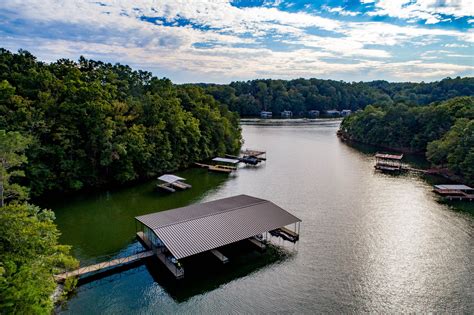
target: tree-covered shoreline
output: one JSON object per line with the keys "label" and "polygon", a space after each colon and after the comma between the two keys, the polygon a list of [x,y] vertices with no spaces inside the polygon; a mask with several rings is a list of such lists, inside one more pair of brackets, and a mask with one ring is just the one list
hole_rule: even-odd
{"label": "tree-covered shoreline", "polygon": [[62,59],[50,64],[37,61],[35,57],[26,51],[15,53],[0,49],[0,130],[15,131],[32,136],[32,142],[26,152],[29,162],[24,169],[26,176],[22,183],[30,188],[33,197],[52,191],[65,192],[125,183],[155,176],[161,173],[187,167],[195,161],[204,160],[219,154],[235,152],[241,146],[241,139],[238,115],[231,112],[199,87],[174,85],[167,79],[159,79],[144,71],[134,71],[130,67],[118,64],[114,65],[81,58],[78,62]]}
{"label": "tree-covered shoreline", "polygon": [[309,110],[317,110],[322,112],[332,109],[342,110],[347,109],[354,111],[364,108],[369,105],[374,104],[385,106],[401,103],[412,105],[427,105],[434,102],[444,101],[457,96],[474,96],[474,78],[470,77],[447,78],[436,82],[420,83],[406,82],[394,83],[381,80],[368,82],[351,82],[317,79],[313,78],[309,79],[280,80],[274,79],[263,79],[233,82],[227,85],[209,84],[199,84],[218,101],[227,105],[229,109],[238,113],[243,117],[258,117],[261,110],[272,111],[274,117],[278,117],[283,110],[291,110],[295,116],[305,116]]}
{"label": "tree-covered shoreline", "polygon": [[[37,61],[35,57],[26,51],[15,53],[0,48],[0,306],[2,313],[23,314],[51,314],[54,304],[53,293],[57,287],[53,275],[78,266],[78,262],[69,254],[70,247],[57,243],[60,233],[54,223],[54,212],[31,204],[27,200],[58,192],[69,193],[80,190],[123,185],[153,177],[160,173],[185,168],[195,161],[204,160],[220,154],[237,152],[241,144],[241,132],[237,114],[231,112],[197,86],[176,86],[167,79],[159,79],[144,71],[133,71],[130,67],[118,64],[113,65],[82,58],[77,62],[62,59],[50,64]],[[75,279],[67,279],[65,293],[75,285]]]}
{"label": "tree-covered shoreline", "polygon": [[368,106],[362,111],[356,113],[344,119],[341,125],[339,133],[343,139],[376,146],[383,148],[404,152],[424,154],[433,167],[440,169],[442,173],[460,178],[467,183],[474,184],[474,97],[458,97],[446,101],[425,106],[410,106],[403,104],[384,106]]}
{"label": "tree-covered shoreline", "polygon": [[28,189],[14,182],[15,177],[25,176],[21,168],[28,161],[24,152],[31,143],[30,137],[22,135],[18,132],[0,130],[0,308],[2,314],[44,314],[51,313],[54,301],[61,300],[76,283],[76,279],[68,279],[64,285],[65,290],[52,298],[57,287],[53,275],[78,266],[78,262],[69,254],[70,247],[58,244],[58,240],[60,233],[54,223],[55,216],[53,211],[40,208],[27,202],[28,196]]}

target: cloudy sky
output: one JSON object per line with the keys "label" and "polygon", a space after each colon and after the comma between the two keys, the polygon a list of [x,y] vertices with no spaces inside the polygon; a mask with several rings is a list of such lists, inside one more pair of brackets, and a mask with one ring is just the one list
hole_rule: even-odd
{"label": "cloudy sky", "polygon": [[76,59],[81,55],[91,59],[128,64],[134,68],[152,71],[155,76],[171,78],[175,83],[194,82],[227,83],[231,81],[261,78],[283,78],[314,77],[350,81],[382,79],[392,81],[433,81],[449,76],[474,76],[474,5],[472,0],[325,0],[321,1],[273,0],[132,0],[90,0],[1,0],[0,13],[0,46],[11,50],[26,49],[47,63],[62,58]]}

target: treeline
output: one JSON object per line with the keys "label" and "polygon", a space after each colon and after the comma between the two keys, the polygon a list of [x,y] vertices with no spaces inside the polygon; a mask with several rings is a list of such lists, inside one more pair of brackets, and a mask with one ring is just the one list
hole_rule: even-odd
{"label": "treeline", "polygon": [[386,81],[358,82],[349,83],[341,81],[314,79],[278,80],[255,80],[244,82],[233,82],[228,85],[200,84],[207,92],[220,102],[227,105],[230,110],[237,112],[242,116],[258,116],[261,110],[272,111],[276,117],[284,110],[291,110],[296,115],[303,114],[311,110],[349,109],[353,111],[364,108],[369,104],[390,105],[402,103],[413,105],[426,105],[434,102],[446,100],[458,96],[474,96],[474,78],[470,77],[462,78],[458,77],[453,79],[449,78],[437,82],[427,83],[390,83]]}
{"label": "treeline", "polygon": [[444,102],[431,104],[427,106],[409,106],[405,104],[399,104],[388,106],[368,106],[362,111],[356,113],[344,119],[340,127],[343,137],[354,141],[402,151],[425,153],[428,160],[436,167],[447,168],[450,172],[461,176],[469,183],[474,184],[474,97],[457,97]]}
{"label": "treeline", "polygon": [[62,59],[50,64],[40,62],[26,50],[13,53],[0,48],[0,130],[15,131],[31,137],[32,141],[25,152],[29,161],[24,168],[26,176],[22,183],[29,187],[32,195],[37,196],[49,191],[68,191],[114,183],[122,183],[141,178],[148,178],[163,172],[186,167],[194,161],[204,160],[219,154],[234,152],[239,149],[241,138],[237,114],[233,113],[198,86],[176,86],[166,79],[159,79],[144,71],[134,71],[128,66],[89,60],[81,57],[78,62]]}
{"label": "treeline", "polygon": [[[58,244],[59,232],[54,223],[54,214],[51,210],[41,209],[25,201],[28,197],[27,188],[17,184],[13,180],[24,175],[21,167],[28,162],[24,152],[31,143],[31,137],[22,135],[18,132],[6,132],[0,129],[0,309],[2,314],[51,314],[53,309],[53,301],[51,297],[57,286],[52,275],[78,266],[78,262],[69,255],[70,247]],[[76,283],[76,279],[68,279],[65,284],[65,291],[58,293],[55,300],[61,300]]]}

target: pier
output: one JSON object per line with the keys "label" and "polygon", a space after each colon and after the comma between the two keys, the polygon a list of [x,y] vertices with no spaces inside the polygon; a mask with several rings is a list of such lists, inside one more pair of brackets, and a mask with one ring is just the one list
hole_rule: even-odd
{"label": "pier", "polygon": [[[208,252],[225,264],[230,260],[218,250],[220,247],[245,240],[249,241],[261,250],[265,249],[267,240],[262,236],[268,232],[279,231],[282,237],[293,242],[298,241],[300,220],[296,217],[269,201],[245,195],[237,196],[160,212],[139,216],[135,218],[140,227],[136,234],[138,240],[146,250],[127,257],[118,258],[55,275],[54,277],[57,282],[64,282],[67,278],[83,276],[116,268],[149,257],[156,256],[160,261],[176,279],[184,278],[184,269],[179,260],[200,253]],[[293,224],[295,228],[295,232],[286,227]]]}
{"label": "pier", "polygon": [[118,267],[152,256],[154,253],[150,250],[142,252],[127,257],[119,258],[109,261],[103,262],[88,266],[82,267],[78,269],[71,271],[62,273],[54,276],[55,280],[58,282],[64,282],[67,278],[72,277],[77,277],[90,274],[104,271],[114,268]]}
{"label": "pier", "polygon": [[199,167],[208,169],[208,171],[222,173],[230,174],[233,170],[225,167],[213,165],[205,164],[196,162],[195,165]]}
{"label": "pier", "polygon": [[266,156],[266,152],[265,150],[255,149],[251,149],[247,148],[247,149],[241,151],[241,153],[243,156],[243,158],[255,158],[261,161],[265,161],[267,160]]}
{"label": "pier", "polygon": [[474,201],[474,188],[465,185],[455,184],[445,184],[441,185],[434,185],[434,192],[446,199],[452,201],[452,200],[465,201]]}
{"label": "pier", "polygon": [[161,183],[157,185],[157,187],[163,190],[170,192],[175,192],[177,188],[178,189],[183,190],[188,189],[192,187],[191,185],[183,182],[185,179],[181,177],[169,174],[164,174],[157,179],[161,181]]}
{"label": "pier", "polygon": [[237,159],[225,158],[219,157],[215,158],[211,160],[217,164],[213,164],[193,163],[197,166],[203,168],[207,168],[209,171],[214,172],[224,173],[228,174],[232,172],[237,170],[237,165],[240,161]]}
{"label": "pier", "polygon": [[[301,220],[269,201],[245,195],[231,197],[213,201],[140,216],[135,218],[140,230],[137,235],[146,248],[151,250],[158,256],[160,260],[177,279],[184,277],[185,266],[182,266],[180,260],[200,253],[208,252],[216,257],[223,263],[227,263],[229,259],[217,250],[224,246],[244,240],[248,240],[260,249],[264,249],[263,234],[277,229],[286,235],[284,231],[290,235],[286,238],[295,241],[299,238],[296,228],[300,224]],[[294,225],[296,231],[292,231],[285,226]]]}
{"label": "pier", "polygon": [[379,170],[385,172],[399,172],[403,170],[402,164],[401,161],[403,157],[403,154],[392,154],[376,153],[375,158],[376,162],[374,166],[376,170]]}

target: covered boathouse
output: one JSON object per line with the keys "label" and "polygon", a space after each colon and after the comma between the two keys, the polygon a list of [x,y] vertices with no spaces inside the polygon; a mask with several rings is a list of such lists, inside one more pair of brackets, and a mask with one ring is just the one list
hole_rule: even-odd
{"label": "covered boathouse", "polygon": [[391,172],[395,172],[402,171],[403,167],[402,162],[403,154],[394,154],[376,153],[375,158],[376,163],[374,167],[378,170],[382,171]]}
{"label": "covered boathouse", "polygon": [[[301,220],[273,203],[266,200],[246,195],[240,195],[204,203],[196,204],[170,210],[139,216],[135,218],[139,226],[137,236],[143,245],[154,252],[158,258],[177,279],[184,277],[184,269],[179,260],[194,255],[205,252],[209,252],[225,263],[229,260],[218,251],[219,247],[247,239],[261,248],[265,246],[262,240],[266,238],[268,232],[278,236],[278,232],[288,240],[295,242],[299,239],[299,225]],[[287,227],[294,226],[294,232]]]}

